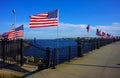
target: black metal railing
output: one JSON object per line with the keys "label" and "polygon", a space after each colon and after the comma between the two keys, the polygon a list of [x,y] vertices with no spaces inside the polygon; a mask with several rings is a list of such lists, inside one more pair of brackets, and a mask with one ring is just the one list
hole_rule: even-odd
{"label": "black metal railing", "polygon": [[60,47],[54,48],[44,47],[31,43],[27,43],[25,40],[25,43],[29,44],[29,49],[25,49],[24,56],[25,58],[24,63],[33,64],[39,65],[38,66],[38,70],[42,68],[42,69],[51,67],[51,68],[55,69],[55,66],[59,64],[64,62],[68,62],[72,59],[76,57],[83,57],[85,53],[88,53],[93,50],[98,49],[101,47],[116,41],[119,41],[120,39],[104,39],[98,38],[94,38],[92,39],[80,39],[76,40],[77,45],[75,46],[73,46]]}
{"label": "black metal railing", "polygon": [[12,64],[18,65],[22,66],[23,64],[23,59],[22,61],[23,57],[23,52],[22,54],[23,48],[23,40],[22,39],[18,39],[16,40],[1,40],[0,43],[0,63],[1,61],[0,67],[2,67]]}
{"label": "black metal railing", "polygon": [[[28,41],[22,40],[23,39],[13,40],[1,40],[0,43],[0,68],[10,64],[13,64],[22,66],[24,62],[25,63],[38,65],[38,70],[51,67],[52,68],[54,69],[56,65],[57,65],[64,62],[70,62],[71,60],[72,59],[76,57],[83,57],[84,54],[96,49],[98,49],[103,46],[104,46],[113,42],[120,41],[120,37],[119,39],[105,39],[97,38],[94,38],[90,39],[80,39],[76,40],[77,45],[75,46],[69,46],[53,48],[38,46],[40,45],[36,45]],[[22,44],[27,44],[27,47],[24,47],[26,46]],[[23,47],[24,49],[25,52],[23,52]]]}
{"label": "black metal railing", "polygon": [[93,50],[98,49],[103,46],[104,46],[113,42],[120,41],[120,39],[85,39],[87,40],[83,39],[85,40],[77,40],[77,44],[79,45],[75,46],[71,46],[58,48],[54,48],[52,51],[52,55],[53,55],[51,62],[52,62],[51,68],[52,67],[54,70],[56,65],[67,61],[68,63],[72,58],[79,57],[83,57],[83,54],[87,53]]}

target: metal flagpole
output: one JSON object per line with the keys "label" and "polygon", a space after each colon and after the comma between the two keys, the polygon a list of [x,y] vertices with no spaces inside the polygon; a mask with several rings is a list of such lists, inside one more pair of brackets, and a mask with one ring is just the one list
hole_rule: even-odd
{"label": "metal flagpole", "polygon": [[89,37],[89,33],[90,27],[88,23],[87,29],[87,33],[88,37],[87,35],[88,39],[91,37]]}
{"label": "metal flagpole", "polygon": [[[14,31],[16,27],[16,12],[14,8],[12,11],[14,15]],[[16,39],[16,35],[15,37],[14,39]],[[14,33],[16,34],[16,32]]]}
{"label": "metal flagpole", "polygon": [[57,18],[58,16],[58,20],[57,33],[57,64],[59,64],[59,49],[58,51],[59,45],[59,26],[58,28],[59,24],[59,11],[58,9]]}
{"label": "metal flagpole", "polygon": [[88,30],[88,39],[90,39],[89,32]]}

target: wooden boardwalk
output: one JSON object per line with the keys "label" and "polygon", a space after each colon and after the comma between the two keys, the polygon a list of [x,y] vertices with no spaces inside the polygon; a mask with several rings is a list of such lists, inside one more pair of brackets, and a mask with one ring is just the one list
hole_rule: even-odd
{"label": "wooden boardwalk", "polygon": [[37,72],[26,77],[27,78],[120,78],[120,42],[116,42],[114,43],[113,43],[95,50],[85,55],[83,56],[85,57],[80,58],[76,58],[72,60],[70,61],[72,62],[67,62],[63,64],[61,64],[57,66],[56,65],[56,69],[49,69],[51,68],[47,69],[43,70],[44,71]]}

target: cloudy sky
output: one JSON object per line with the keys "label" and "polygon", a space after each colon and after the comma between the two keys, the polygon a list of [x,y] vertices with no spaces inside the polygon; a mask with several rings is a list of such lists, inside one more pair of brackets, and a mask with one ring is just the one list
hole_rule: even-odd
{"label": "cloudy sky", "polygon": [[[97,37],[96,34],[96,30],[97,28],[106,33],[108,33],[114,36],[120,36],[120,1],[118,0],[0,0],[0,22],[0,34],[1,34],[8,31],[14,27],[10,25],[14,23],[14,16],[12,12],[13,9],[17,10],[16,11],[16,26],[20,26],[22,23],[24,26],[24,34],[25,32],[24,38],[33,38],[35,37],[41,39],[51,39],[59,37],[61,38],[64,37],[89,37],[87,36],[93,37]],[[54,10],[57,9],[59,10],[59,26],[57,27],[38,28],[34,28],[34,29],[29,28],[29,16],[40,13],[42,13]],[[86,28],[89,23],[90,27],[90,31],[88,34]]]}

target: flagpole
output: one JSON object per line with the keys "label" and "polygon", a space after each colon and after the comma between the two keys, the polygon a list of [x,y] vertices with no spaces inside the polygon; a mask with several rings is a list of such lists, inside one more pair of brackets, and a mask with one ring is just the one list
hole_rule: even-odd
{"label": "flagpole", "polygon": [[[58,16],[58,20],[57,33],[57,48],[58,50],[59,46],[59,26],[58,28],[59,24],[59,11],[58,9],[57,18]],[[57,64],[59,64],[59,51],[57,50],[57,60]]]}
{"label": "flagpole", "polygon": [[89,38],[89,30],[88,32],[88,40]]}
{"label": "flagpole", "polygon": [[[14,31],[16,27],[16,12],[14,8],[12,11],[14,15]],[[16,32],[15,31],[15,33],[16,33]],[[15,38],[16,40],[16,37]]]}
{"label": "flagpole", "polygon": [[88,23],[87,30],[88,34],[88,38],[89,40],[89,35],[90,27]]}

